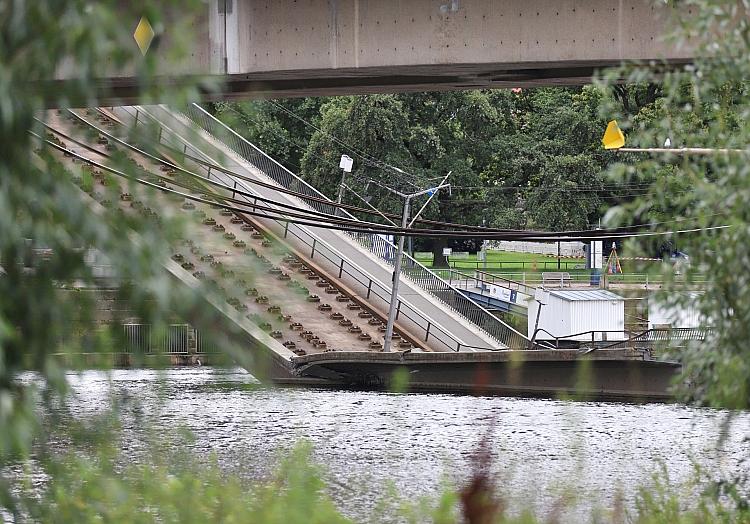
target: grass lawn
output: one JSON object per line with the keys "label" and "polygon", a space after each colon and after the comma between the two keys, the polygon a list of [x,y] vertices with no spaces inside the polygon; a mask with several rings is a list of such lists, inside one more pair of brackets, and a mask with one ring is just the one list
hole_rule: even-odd
{"label": "grass lawn", "polygon": [[[558,271],[558,262],[556,256],[550,256],[538,254],[490,250],[487,256],[487,271],[493,273],[525,273],[529,274]],[[621,266],[624,273],[638,273],[659,274],[661,264],[657,262],[631,261],[621,261]],[[468,270],[483,269],[484,263],[476,258],[476,254],[469,254],[467,258],[449,257],[449,262],[451,267],[458,270]],[[582,258],[560,258],[560,270],[572,273],[588,273],[588,270],[583,269],[586,261]],[[432,254],[418,253],[416,258],[427,267],[432,267]]]}

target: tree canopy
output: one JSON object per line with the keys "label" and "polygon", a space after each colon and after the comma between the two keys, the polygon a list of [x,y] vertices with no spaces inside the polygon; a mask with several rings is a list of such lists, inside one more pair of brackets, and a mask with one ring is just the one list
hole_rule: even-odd
{"label": "tree canopy", "polygon": [[[624,87],[617,91],[591,86],[576,88],[555,88],[359,96],[277,101],[253,101],[215,104],[217,115],[325,193],[335,196],[340,177],[337,160],[345,153],[356,159],[350,186],[384,211],[400,211],[400,204],[394,196],[368,181],[372,180],[405,191],[428,187],[451,171],[452,194],[443,193],[426,211],[428,218],[471,224],[513,228],[563,229],[584,228],[597,223],[609,207],[623,199],[623,187],[606,187],[604,172],[614,157],[601,149],[600,141],[607,119],[598,113],[603,99],[622,100]],[[628,111],[654,111],[655,97],[641,96],[627,102]],[[351,193],[345,198],[352,203],[362,203]]]}

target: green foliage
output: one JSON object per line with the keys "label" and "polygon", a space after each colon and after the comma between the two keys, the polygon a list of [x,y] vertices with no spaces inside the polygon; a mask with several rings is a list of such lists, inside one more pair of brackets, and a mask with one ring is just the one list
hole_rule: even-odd
{"label": "green foliage", "polygon": [[[311,447],[303,442],[288,450],[272,477],[266,481],[247,484],[222,472],[212,457],[204,464],[180,450],[178,444],[168,451],[154,443],[149,445],[150,455],[132,463],[117,447],[119,432],[110,425],[111,433],[99,429],[97,445],[93,453],[78,449],[58,456],[48,455],[41,461],[49,480],[39,494],[33,494],[31,478],[21,479],[28,489],[21,503],[14,508],[17,515],[27,515],[40,522],[69,523],[121,522],[150,523],[260,522],[272,524],[315,523],[323,524],[351,522],[340,514],[324,491],[322,472],[310,460]],[[107,422],[103,416],[98,423]]]}
{"label": "green foliage", "polygon": [[[750,334],[750,287],[747,282],[750,209],[750,165],[747,161],[747,149],[750,142],[750,96],[747,79],[750,75],[750,64],[748,60],[750,21],[738,3],[695,0],[680,3],[675,15],[684,14],[675,36],[677,43],[692,37],[697,57],[694,64],[672,70],[660,77],[663,97],[654,104],[623,116],[622,124],[630,144],[645,147],[661,147],[667,137],[674,147],[737,148],[744,152],[731,154],[632,156],[611,171],[612,178],[618,181],[641,182],[651,186],[644,197],[613,210],[608,218],[611,225],[633,222],[669,220],[666,226],[677,229],[728,227],[675,236],[671,242],[692,257],[690,266],[685,275],[664,275],[670,282],[663,295],[664,301],[676,307],[699,307],[705,324],[713,328],[707,341],[689,346],[678,355],[684,364],[684,374],[678,386],[682,398],[710,405],[745,409],[750,403],[750,370],[747,341]],[[657,81],[654,71],[638,67],[612,73],[611,82],[617,74],[632,79]],[[709,276],[699,296],[682,292],[698,274]],[[602,112],[615,113],[619,108],[605,105]],[[699,15],[687,16],[688,10]]]}
{"label": "green foliage", "polygon": [[[721,523],[743,523],[750,522],[750,513],[748,509],[746,496],[739,493],[736,482],[713,481],[708,479],[704,472],[696,468],[693,480],[677,489],[671,482],[666,468],[662,466],[661,470],[653,476],[651,483],[640,487],[636,501],[636,513],[633,521],[639,524],[663,524],[670,523],[689,524],[710,522]],[[683,493],[697,493],[692,497],[685,497]]]}
{"label": "green foliage", "polygon": [[[248,102],[216,105],[219,116],[269,153],[300,173],[307,181],[328,195],[336,195],[340,178],[338,163],[341,154],[347,153],[356,160],[349,185],[383,211],[401,213],[400,200],[368,179],[407,192],[426,187],[451,171],[452,194],[441,192],[425,211],[425,217],[437,220],[515,228],[529,227],[555,229],[583,228],[597,222],[606,207],[621,200],[622,194],[603,192],[603,170],[612,157],[602,153],[598,142],[607,121],[597,113],[606,91],[593,87],[570,89],[532,89],[517,93],[499,90],[344,97],[277,102]],[[354,205],[364,205],[352,194],[345,199]]]}
{"label": "green foliage", "polygon": [[[119,215],[101,206],[94,206],[70,180],[79,175],[84,190],[92,191],[90,176],[83,170],[66,168],[38,138],[46,135],[41,122],[48,107],[65,107],[75,104],[96,106],[102,96],[116,103],[115,94],[98,80],[122,69],[135,72],[142,99],[178,103],[197,97],[197,86],[189,85],[167,92],[154,80],[159,63],[184,58],[184,40],[197,2],[161,2],[157,10],[141,2],[132,6],[120,2],[49,1],[0,3],[0,152],[0,365],[0,505],[10,509],[16,504],[18,486],[12,487],[6,476],[6,465],[21,464],[45,451],[33,447],[47,430],[39,411],[66,393],[68,384],[60,352],[73,356],[84,351],[107,351],[122,344],[122,327],[98,328],[91,299],[83,290],[96,286],[92,269],[85,261],[85,249],[95,248],[105,255],[125,283],[117,295],[132,311],[158,331],[176,314],[186,319],[206,318],[200,294],[173,286],[162,264],[170,257],[169,245],[179,237],[182,224],[164,215],[159,222],[149,218]],[[87,512],[107,512],[107,497],[130,497],[127,490],[132,478],[124,477],[111,493],[107,488],[114,481],[102,473],[109,452],[105,445],[71,470],[48,463],[49,469],[43,472],[55,490],[38,514],[73,521],[55,508],[75,509],[92,489],[101,489],[101,504],[89,506]],[[184,15],[170,18],[169,46],[154,45],[144,58],[130,36],[139,18],[145,13],[158,32],[166,19],[177,11]],[[44,385],[40,394],[18,375],[25,370],[37,370]],[[121,157],[114,159],[112,166],[130,174],[135,165]],[[93,445],[100,428],[93,427],[83,433]],[[66,82],[52,82],[56,75],[68,75]],[[98,195],[117,199],[119,195]]]}
{"label": "green foliage", "polygon": [[[192,21],[191,2],[161,2],[157,8],[138,2],[137,11],[114,1],[41,1],[0,3],[0,326],[0,504],[18,519],[61,522],[347,522],[325,495],[321,473],[310,461],[308,447],[298,448],[270,480],[248,486],[220,471],[215,464],[204,464],[157,449],[142,462],[133,464],[121,454],[112,421],[74,427],[67,435],[71,453],[52,454],[40,408],[63,402],[68,380],[52,349],[106,348],[120,342],[117,330],[94,332],[90,301],[76,291],[60,292],[95,281],[81,250],[93,246],[106,255],[126,282],[120,293],[143,320],[160,328],[175,314],[210,329],[211,320],[196,293],[173,287],[161,266],[182,225],[166,216],[158,225],[149,219],[119,217],[88,205],[70,181],[71,175],[30,133],[45,134],[34,117],[50,106],[96,105],[103,94],[97,79],[117,68],[136,71],[143,101],[181,102],[197,95],[196,86],[165,92],[155,78],[159,61],[182,56],[180,41]],[[477,223],[486,215],[497,226],[568,228],[593,223],[604,208],[625,198],[582,189],[603,187],[600,173],[612,159],[599,150],[598,141],[605,120],[619,114],[633,144],[654,147],[670,136],[675,145],[747,148],[750,137],[750,100],[748,96],[750,22],[741,4],[709,0],[687,0],[699,15],[684,20],[682,38],[717,34],[693,66],[655,78],[651,70],[631,70],[627,90],[615,89],[615,98],[598,88],[394,95],[217,106],[222,118],[237,118],[254,138],[330,194],[336,190],[339,154],[354,151],[359,190],[367,178],[405,188],[424,185],[452,170],[455,195],[442,194],[427,211],[428,218]],[[652,185],[648,196],[613,210],[609,219],[624,224],[646,220],[689,219],[692,226],[733,226],[677,239],[694,259],[686,279],[700,272],[712,277],[698,303],[715,331],[706,345],[688,347],[681,356],[686,366],[682,397],[713,405],[747,409],[750,398],[750,368],[747,345],[750,322],[750,228],[750,165],[743,154],[644,160],[632,158],[610,170],[617,183],[641,182]],[[717,485],[688,508],[667,482],[641,494],[635,522],[749,521],[741,481]],[[144,12],[158,30],[172,6],[184,15],[172,21],[172,45],[141,57],[131,39],[133,24]],[[447,488],[437,501],[401,505],[397,510],[406,521],[420,521],[422,514],[438,523],[459,520],[459,495]],[[528,512],[514,518],[498,507],[487,519],[499,522],[535,522]],[[373,202],[388,211],[400,208],[387,193],[373,189]],[[38,370],[42,385],[39,390],[19,378],[20,370]],[[64,84],[47,81],[65,69],[76,73]],[[21,465],[30,473],[11,479],[6,468]],[[50,249],[48,258],[34,258],[34,248]],[[120,158],[116,166],[132,171],[133,165]],[[41,486],[34,484],[32,472],[45,478]],[[318,127],[312,132],[294,113]],[[82,174],[83,189],[92,189],[87,175]],[[673,296],[677,304],[695,299]],[[658,94],[651,86],[663,80]]]}

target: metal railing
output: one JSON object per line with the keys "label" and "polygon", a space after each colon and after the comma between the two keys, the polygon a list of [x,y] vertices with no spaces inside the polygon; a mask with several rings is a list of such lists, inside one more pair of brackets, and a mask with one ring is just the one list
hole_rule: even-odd
{"label": "metal railing", "polygon": [[[310,248],[309,259],[324,258],[336,267],[340,278],[345,274],[354,280],[365,289],[367,299],[378,298],[387,304],[390,300],[390,287],[384,285],[370,277],[355,264],[347,259],[333,248],[315,237],[304,227],[286,223],[282,220],[274,219],[282,228],[284,237],[294,236]],[[463,349],[486,350],[500,349],[500,343],[495,347],[481,347],[465,344],[443,328],[432,321],[405,300],[399,299],[397,303],[397,319],[402,317],[418,328],[425,342],[434,341],[449,350],[459,351]],[[191,151],[194,157],[207,159],[208,163],[216,165],[215,160],[194,146],[143,108],[124,108],[118,108],[128,114],[136,124],[146,125],[150,122],[159,126],[159,142],[169,145],[169,136],[179,142],[184,152]],[[258,194],[253,186],[230,175],[200,164],[195,164],[204,174],[199,173],[207,179],[224,184],[228,191],[238,189],[249,193]],[[252,199],[238,193],[233,198],[245,200],[251,207],[256,204]],[[516,345],[511,347],[523,347],[524,343],[522,339],[513,341]]]}
{"label": "metal railing", "polygon": [[484,271],[475,270],[474,273],[477,280],[483,283],[495,285],[520,292],[530,296],[534,296],[536,289],[536,287],[528,285],[522,282],[506,278],[502,276],[484,272]]}
{"label": "metal railing", "polygon": [[[510,272],[486,273],[486,275],[493,275],[498,278],[517,282],[528,287],[535,287],[545,284],[553,287],[586,286],[602,287],[606,284],[626,284],[650,286],[664,284],[667,280],[663,275],[657,274],[640,273],[600,274],[594,277],[594,281],[592,285],[592,275],[591,270],[566,273],[562,280],[560,276],[543,278],[543,272]],[[689,284],[703,284],[709,281],[704,277],[697,277],[685,282]]]}
{"label": "metal railing", "polygon": [[711,333],[712,329],[709,327],[696,327],[694,328],[657,328],[649,329],[631,336],[626,340],[615,342],[599,348],[602,349],[614,349],[646,347],[653,350],[654,344],[661,347],[668,347],[677,343],[692,341],[704,341]]}
{"label": "metal railing", "polygon": [[196,330],[195,334],[196,340],[196,354],[203,354],[220,353],[220,351],[216,345],[211,339],[207,339],[206,337],[202,335],[200,331]]}
{"label": "metal railing", "polygon": [[556,258],[544,256],[549,260],[516,260],[485,262],[481,260],[455,259],[448,259],[448,265],[453,269],[462,270],[481,270],[486,272],[505,271],[515,269],[534,271],[550,271],[557,270],[561,271],[576,270],[581,270],[585,269],[585,262],[578,259],[561,259],[559,265]]}
{"label": "metal railing", "polygon": [[[445,281],[409,255],[404,253],[403,264],[405,277],[429,293],[451,309],[483,330],[500,345],[511,347],[523,347],[525,343],[525,336],[500,320],[482,306]],[[305,195],[330,202],[328,198],[270,157],[258,148],[196,104],[191,104],[183,112],[189,119],[213,137],[221,142],[281,186]],[[349,232],[349,236],[380,259],[392,265],[395,251],[395,245],[383,236]],[[307,204],[318,211],[335,214],[336,207],[326,202],[307,200]],[[338,213],[356,220],[354,216],[343,210]]]}
{"label": "metal railing", "polygon": [[488,291],[490,285],[501,287],[509,290],[518,292],[526,295],[533,296],[535,292],[536,288],[516,281],[507,279],[496,275],[475,270],[473,275],[452,269],[438,269],[433,271],[441,278],[449,282],[450,285],[458,289],[469,291],[482,294]]}
{"label": "metal railing", "polygon": [[[635,333],[625,330],[591,330],[564,336],[556,336],[542,328],[538,328],[535,333],[545,333],[551,337],[548,341],[554,344],[556,348],[560,348],[560,343],[569,341],[584,344],[590,344],[591,349],[613,349],[644,348],[651,349],[654,343],[669,345],[676,342],[693,341],[703,341],[711,333],[711,328],[655,328]],[[611,340],[617,336],[621,336],[620,340]]]}
{"label": "metal railing", "polygon": [[189,326],[186,324],[175,324],[167,326],[165,330],[155,334],[150,324],[127,323],[123,325],[125,340],[125,353],[144,353],[187,354],[189,347]]}

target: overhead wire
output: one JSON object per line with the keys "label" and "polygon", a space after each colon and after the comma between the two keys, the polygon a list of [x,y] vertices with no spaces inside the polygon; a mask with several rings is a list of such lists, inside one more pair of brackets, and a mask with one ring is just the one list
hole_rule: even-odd
{"label": "overhead wire", "polygon": [[[265,187],[281,193],[288,194],[304,200],[320,203],[329,206],[374,216],[383,214],[378,211],[374,212],[365,208],[334,202],[324,197],[318,197],[298,192],[273,184],[264,182],[245,176],[203,159],[194,156],[165,144],[159,146],[169,149],[174,153],[203,166],[218,171],[260,187]],[[190,172],[168,160],[154,156],[147,152],[139,149],[98,127],[75,113],[71,112],[76,118],[101,134],[128,148],[159,162],[165,163],[174,169],[202,178],[200,175]],[[463,226],[458,224],[442,223],[438,221],[420,220],[419,223],[448,227]],[[385,214],[391,218],[400,218],[396,214]],[[464,226],[479,230],[480,226]]]}
{"label": "overhead wire", "polygon": [[[373,216],[379,215],[394,219],[400,220],[400,216],[392,213],[384,213],[346,204],[340,204],[323,197],[316,197],[293,191],[274,184],[265,183],[229,170],[224,167],[190,155],[185,152],[164,144],[159,145],[202,165],[255,185],[272,189],[278,192],[289,194],[305,200],[309,200],[329,206],[348,210]],[[468,229],[484,232],[488,234],[493,232],[504,233],[509,232],[513,233],[518,232],[527,234],[531,232],[541,234],[548,233],[538,231],[492,228],[431,220],[419,219],[416,223],[432,226]],[[76,118],[98,132],[116,141],[126,147],[148,156],[156,161],[164,163],[175,169],[199,178],[206,178],[186,170],[170,161],[157,157],[139,149],[94,125],[79,115],[71,111]],[[649,226],[653,224],[638,224],[609,229],[613,231],[626,230],[632,230],[639,227]],[[297,209],[296,205],[292,206],[268,199],[263,200],[289,208]],[[585,233],[589,230],[564,231],[568,234]],[[368,179],[374,184],[389,188],[376,180]],[[328,215],[324,213],[320,216]]]}
{"label": "overhead wire", "polygon": [[[642,196],[650,191],[651,185],[648,184],[643,186],[643,191],[639,192],[633,191],[623,186],[616,186],[604,188],[566,188],[537,186],[536,188],[527,188],[537,192],[576,193],[607,193],[621,191],[628,191],[627,195],[613,195],[620,198],[627,197]],[[268,103],[315,130],[327,136],[339,144],[353,152],[357,153],[360,158],[370,158],[390,168],[403,173],[403,171],[390,165],[378,160],[364,152],[361,151],[332,134],[325,131],[307,120],[293,111],[269,99]],[[452,186],[452,190],[460,191],[463,189],[495,191],[502,190],[520,192],[524,190],[517,187],[509,187],[501,189],[496,186]],[[237,112],[233,107],[231,110],[241,115],[244,114]],[[680,191],[679,194],[684,194],[688,191]],[[473,137],[469,137],[473,140],[476,141]]]}
{"label": "overhead wire", "polygon": [[[214,205],[225,209],[246,215],[306,226],[345,231],[370,234],[391,234],[391,231],[383,231],[377,228],[359,227],[348,225],[326,224],[322,222],[312,222],[295,218],[288,218],[291,214],[270,210],[273,214],[248,210],[246,207],[240,207],[226,204],[221,201],[226,198],[216,201],[181,192],[138,177],[133,176],[86,157],[59,145],[40,136],[36,133],[29,131],[33,136],[56,149],[69,155],[87,164],[122,178],[128,179],[161,192],[178,195],[188,200],[210,205]],[[361,222],[354,224],[365,224]]]}
{"label": "overhead wire", "polygon": [[[173,152],[201,165],[229,175],[252,184],[271,189],[277,192],[289,194],[305,200],[309,200],[331,206],[374,216],[376,213],[367,209],[333,202],[323,197],[316,197],[289,190],[274,184],[267,183],[239,174],[221,166],[193,156],[165,144],[159,144]],[[167,160],[156,156],[137,148],[91,123],[71,110],[73,116],[99,133],[136,152],[179,171],[204,180],[205,178]],[[543,235],[551,233],[525,230],[500,229],[428,220],[418,220],[417,223],[434,226],[466,229],[480,231],[485,234],[496,233],[518,233],[527,234],[531,232]],[[299,209],[295,206],[292,206],[268,199],[263,200],[288,208]],[[392,214],[384,214],[388,217],[400,219],[400,215]],[[242,194],[246,193],[221,185],[225,189],[238,192]],[[334,216],[326,213],[320,213],[321,216]],[[251,194],[252,198],[263,199]],[[216,184],[215,181],[207,180],[212,184]],[[581,231],[569,232],[568,233],[581,233]],[[624,226],[630,228],[634,226]]]}
{"label": "overhead wire", "polygon": [[[407,172],[372,156],[365,152],[358,149],[351,145],[346,143],[334,135],[325,131],[298,115],[293,111],[279,104],[272,100],[268,100],[267,102],[320,133],[328,137],[338,144],[352,152],[362,160],[365,164],[373,167],[390,169],[402,174],[408,174]],[[417,187],[416,183],[406,180],[404,180],[414,187]]]}
{"label": "overhead wire", "polygon": [[[136,181],[141,184],[163,192],[175,194],[187,199],[206,204],[217,205],[228,210],[262,218],[272,219],[295,224],[321,228],[372,234],[389,234],[394,233],[422,237],[426,236],[433,237],[437,236],[450,237],[481,238],[474,232],[467,232],[453,231],[449,232],[439,231],[413,230],[406,228],[386,228],[381,225],[377,227],[361,227],[361,223],[354,221],[344,221],[340,224],[312,222],[295,218],[288,218],[289,214],[272,210],[273,216],[252,211],[243,208],[209,200],[180,192],[128,174],[90,159],[31,132],[32,135],[56,149],[98,168],[121,177]],[[604,230],[592,231],[589,235],[581,236],[565,236],[555,233],[553,238],[530,234],[492,235],[486,238],[501,240],[591,240],[603,238],[622,238],[645,237],[724,229],[731,226],[716,226],[681,230],[654,232],[612,234]],[[345,226],[343,222],[350,222]]]}
{"label": "overhead wire", "polygon": [[[248,192],[238,188],[234,188],[214,180],[209,180],[202,176],[183,169],[178,166],[174,169],[184,174],[228,191],[259,201],[275,205],[292,210],[299,210],[299,207],[281,202]],[[272,210],[274,209],[253,203],[251,204],[232,197],[211,191],[203,187],[193,186],[185,184],[173,179],[152,173],[148,175],[154,176],[164,181],[189,190],[194,190],[199,189],[201,193],[225,201],[229,201],[241,205],[263,210]],[[53,132],[100,156],[111,159],[110,155],[97,149],[86,143],[69,136],[62,132],[53,128],[47,124],[43,123],[43,125]],[[333,215],[315,210],[306,210],[305,216],[310,215],[316,215],[323,219],[330,218],[338,218]],[[364,225],[377,225],[379,224],[366,221],[357,221]],[[171,163],[166,163],[171,168],[175,165]],[[144,151],[142,154],[147,155]]]}
{"label": "overhead wire", "polygon": [[[343,204],[339,204],[323,197],[315,197],[290,190],[274,184],[265,183],[232,171],[221,166],[188,154],[165,144],[160,144],[175,153],[202,165],[256,185],[272,189],[279,192],[331,206],[368,214],[373,217],[376,213],[389,219],[400,219],[400,215],[389,213],[374,212],[364,208]],[[564,233],[571,234],[584,234],[591,230],[580,230],[557,232],[549,232],[529,230],[503,229],[469,225],[429,220],[417,220],[417,223],[434,226],[469,229],[483,232],[484,234],[501,233],[541,234],[539,235]],[[112,138],[124,146],[137,151],[141,154],[145,154],[156,161],[164,162],[175,169],[205,180],[202,176],[191,172],[171,162],[139,150],[131,145],[93,125],[78,115],[74,115],[80,120],[103,134]],[[631,230],[642,227],[651,227],[662,223],[652,223],[608,228],[609,231],[618,232],[622,230]],[[283,207],[299,208],[264,198],[265,201],[277,204]],[[390,190],[392,189],[375,180],[367,179],[373,183]],[[234,189],[223,186],[225,189],[234,191]],[[322,216],[332,216],[329,214],[321,213]]]}
{"label": "overhead wire", "polygon": [[[495,229],[476,226],[469,226],[454,223],[425,220],[420,220],[421,223],[438,225],[448,227],[470,228],[487,233],[497,232],[502,233],[541,234],[587,234],[592,230],[586,230],[555,232],[548,232],[529,230]],[[690,220],[695,220],[698,218],[686,217],[666,221],[656,222],[652,222],[645,224],[637,224],[612,228],[608,228],[607,231],[616,232],[624,230],[631,231],[637,228],[646,227],[653,227],[657,225],[682,222]],[[190,157],[195,160],[216,169],[249,182],[257,182],[253,179],[240,175],[215,164],[210,163],[194,157]],[[260,184],[283,192],[284,188],[274,185],[265,184],[258,182]],[[331,205],[339,205],[325,198],[317,198],[318,201]],[[356,211],[373,213],[366,209],[356,208]],[[306,194],[289,192],[306,198]],[[180,170],[184,169],[171,163],[169,164]],[[724,213],[717,213],[707,216],[720,216]],[[390,217],[399,218],[399,216],[394,214],[389,214]],[[132,148],[129,144],[119,141],[126,146]],[[153,157],[158,161],[164,161],[157,158]],[[377,180],[372,182],[378,184]],[[201,176],[190,173],[194,176]],[[354,206],[345,206],[351,208]],[[118,141],[117,137],[113,137]],[[378,211],[378,214],[383,214]]]}

